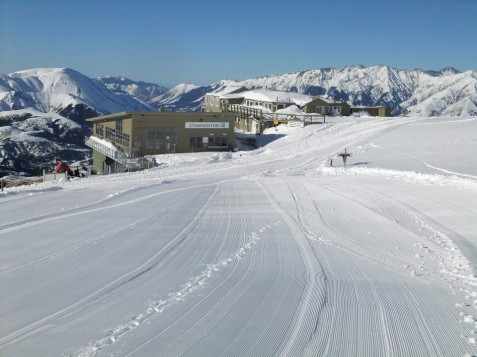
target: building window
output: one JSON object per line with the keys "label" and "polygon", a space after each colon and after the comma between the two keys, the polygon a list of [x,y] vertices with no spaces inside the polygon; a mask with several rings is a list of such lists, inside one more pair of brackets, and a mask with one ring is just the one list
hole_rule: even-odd
{"label": "building window", "polygon": [[148,149],[154,149],[155,147],[155,129],[153,128],[148,128],[146,132],[146,145]]}
{"label": "building window", "polygon": [[146,132],[146,144],[148,149],[156,149],[160,151],[168,153],[172,153],[176,152],[178,144],[179,137],[178,133],[178,129],[174,128],[148,128]]}
{"label": "building window", "polygon": [[178,143],[178,129],[170,128],[168,129],[164,129],[164,141],[165,151],[169,153],[173,153],[176,152],[177,147]]}
{"label": "building window", "polygon": [[134,136],[133,137],[133,143],[132,147],[135,149],[139,149],[141,146],[141,137],[140,135],[136,135]]}
{"label": "building window", "polygon": [[99,136],[103,137],[104,135],[104,126],[101,124],[96,124],[96,129],[95,133]]}
{"label": "building window", "polygon": [[124,146],[129,147],[129,143],[130,139],[129,135],[121,132],[116,132],[116,143],[117,143]]}
{"label": "building window", "polygon": [[325,107],[323,106],[317,106],[316,111],[316,113],[321,114],[325,114]]}
{"label": "building window", "polygon": [[123,130],[123,121],[121,120],[116,120],[116,128],[115,128],[117,132],[122,132]]}
{"label": "building window", "polygon": [[210,135],[208,138],[208,147],[211,148],[220,148],[227,147],[228,143],[227,138],[227,133],[223,133],[222,136],[220,136]]}
{"label": "building window", "polygon": [[124,146],[129,147],[130,141],[130,137],[129,135],[111,128],[110,127],[106,127],[105,132],[105,137],[115,144],[119,144]]}
{"label": "building window", "polygon": [[109,139],[114,142],[115,140],[115,130],[111,129],[113,128],[107,127],[106,128],[106,138]]}
{"label": "building window", "polygon": [[203,146],[203,137],[190,137],[190,148],[202,148]]}
{"label": "building window", "polygon": [[220,101],[221,105],[221,110],[224,111],[227,107],[227,102],[226,100],[222,100]]}

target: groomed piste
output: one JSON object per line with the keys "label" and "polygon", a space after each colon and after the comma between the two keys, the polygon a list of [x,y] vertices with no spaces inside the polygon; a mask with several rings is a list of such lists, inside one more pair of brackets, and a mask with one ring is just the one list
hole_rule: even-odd
{"label": "groomed piste", "polygon": [[[280,126],[257,138],[258,149],[249,151],[163,155],[155,157],[160,166],[140,172],[98,176],[9,188],[0,193],[0,282],[1,286],[0,333],[0,356],[450,356],[477,356],[477,219],[477,118],[361,118],[335,118],[303,128]],[[345,149],[351,154],[345,167],[339,155]]]}

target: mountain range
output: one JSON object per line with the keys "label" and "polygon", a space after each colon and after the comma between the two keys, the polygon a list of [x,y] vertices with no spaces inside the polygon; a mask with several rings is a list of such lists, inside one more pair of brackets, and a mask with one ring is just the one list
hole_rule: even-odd
{"label": "mountain range", "polygon": [[91,78],[69,68],[39,68],[0,75],[0,160],[4,170],[21,171],[36,173],[56,160],[83,160],[88,158],[90,152],[84,145],[84,137],[90,135],[90,126],[85,119],[100,115],[123,111],[200,111],[204,94],[220,88],[231,86],[243,86],[250,89],[264,88],[330,97],[346,102],[354,106],[389,106],[392,115],[423,116],[477,116],[477,70],[460,72],[452,68],[445,68],[439,71],[426,71],[419,69],[398,69],[383,65],[368,67],[353,65],[339,69],[327,68],[253,78],[241,81],[223,80],[207,86],[181,84],[170,89],[151,83],[136,81],[119,76],[115,77],[110,76]]}

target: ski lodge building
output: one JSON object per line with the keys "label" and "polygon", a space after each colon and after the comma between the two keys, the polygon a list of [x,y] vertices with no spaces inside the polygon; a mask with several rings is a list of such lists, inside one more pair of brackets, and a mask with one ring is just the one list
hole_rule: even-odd
{"label": "ski lodge building", "polygon": [[235,128],[258,134],[267,128],[271,127],[277,123],[286,122],[292,119],[311,122],[324,121],[326,115],[350,115],[350,106],[345,103],[318,97],[313,97],[303,94],[291,92],[277,91],[265,89],[248,90],[243,87],[227,87],[205,95],[203,107],[205,112],[215,112],[219,111],[227,113],[233,113],[237,114]]}
{"label": "ski lodge building", "polygon": [[285,122],[291,119],[297,119],[303,121],[325,120],[326,115],[349,116],[353,113],[366,112],[373,116],[389,116],[389,109],[384,107],[352,107],[346,103],[332,99],[296,93],[263,89],[248,90],[244,87],[225,87],[205,95],[203,106],[205,112],[237,113],[236,128],[255,133],[260,133],[277,122]]}
{"label": "ski lodge building", "polygon": [[234,113],[174,112],[121,112],[97,117],[86,120],[93,123],[92,134],[86,141],[86,145],[93,149],[93,166],[99,172],[122,172],[134,167],[138,163],[138,159],[147,155],[154,155],[168,153],[181,153],[199,151],[207,151],[232,150],[234,143],[234,125],[235,117]]}

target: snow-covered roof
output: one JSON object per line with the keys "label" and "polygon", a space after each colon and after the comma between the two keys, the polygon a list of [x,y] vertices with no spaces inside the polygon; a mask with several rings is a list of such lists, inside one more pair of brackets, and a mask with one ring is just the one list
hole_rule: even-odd
{"label": "snow-covered roof", "polygon": [[332,99],[323,97],[319,97],[320,99],[328,104],[333,104],[338,102]]}
{"label": "snow-covered roof", "polygon": [[277,102],[292,103],[298,106],[302,106],[308,103],[313,100],[313,97],[307,95],[291,92],[276,91],[264,89],[258,89],[240,93],[240,94],[245,100],[249,100],[271,102]]}
{"label": "snow-covered roof", "polygon": [[90,136],[89,139],[94,141],[104,146],[114,150],[117,150],[117,147],[112,143],[108,141],[94,136]]}
{"label": "snow-covered roof", "polygon": [[[267,89],[256,89],[234,93],[238,90],[244,88],[239,86],[228,86],[226,87],[222,87],[212,92],[208,93],[208,95],[212,95],[224,99],[237,99],[250,100],[258,102],[287,103],[291,103],[297,105],[298,107],[302,107],[316,98],[308,95],[293,92],[269,90]],[[331,98],[318,97],[327,104],[339,103]]]}
{"label": "snow-covered roof", "polygon": [[275,113],[279,114],[296,115],[304,115],[305,113],[300,110],[296,105],[291,105],[289,107],[275,111]]}
{"label": "snow-covered roof", "polygon": [[210,95],[217,96],[223,99],[233,99],[242,98],[245,100],[250,100],[262,102],[268,102],[291,103],[302,106],[313,100],[313,97],[306,95],[292,92],[278,91],[263,89],[257,89],[235,93],[234,92],[244,87],[230,86],[226,86],[208,94]]}

